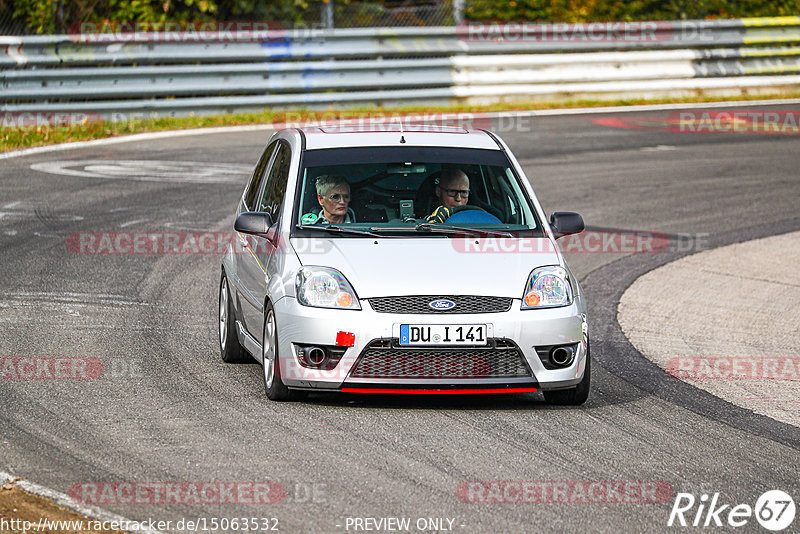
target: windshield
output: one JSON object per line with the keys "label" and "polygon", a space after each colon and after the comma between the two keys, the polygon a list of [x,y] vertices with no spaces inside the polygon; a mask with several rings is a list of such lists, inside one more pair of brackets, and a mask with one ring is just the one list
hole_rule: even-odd
{"label": "windshield", "polygon": [[461,228],[509,235],[544,236],[530,202],[504,152],[495,150],[430,147],[371,147],[330,149],[307,151],[303,157],[294,214],[296,229],[305,232],[333,225],[337,234],[346,237],[362,237],[377,234],[458,235]]}

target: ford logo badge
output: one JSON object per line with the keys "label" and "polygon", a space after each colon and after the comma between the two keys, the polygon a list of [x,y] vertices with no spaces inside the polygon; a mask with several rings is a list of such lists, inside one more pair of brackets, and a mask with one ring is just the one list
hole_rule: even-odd
{"label": "ford logo badge", "polygon": [[437,311],[444,311],[452,309],[456,306],[456,303],[450,300],[446,299],[437,299],[429,303],[429,307]]}

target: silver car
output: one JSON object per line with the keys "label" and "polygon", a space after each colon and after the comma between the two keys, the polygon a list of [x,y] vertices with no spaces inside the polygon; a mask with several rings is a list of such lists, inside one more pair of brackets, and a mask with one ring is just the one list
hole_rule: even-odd
{"label": "silver car", "polygon": [[273,134],[241,197],[234,226],[235,238],[223,256],[219,291],[219,342],[224,362],[248,362],[251,356],[262,364],[266,395],[274,401],[300,398],[312,391],[411,394],[542,393],[548,403],[581,405],[589,395],[590,363],[586,308],[581,289],[556,244],[557,237],[582,231],[585,223],[577,213],[556,212],[547,220],[524,172],[506,144],[491,132],[439,127],[421,127],[405,132],[401,126],[319,127],[280,130]]}

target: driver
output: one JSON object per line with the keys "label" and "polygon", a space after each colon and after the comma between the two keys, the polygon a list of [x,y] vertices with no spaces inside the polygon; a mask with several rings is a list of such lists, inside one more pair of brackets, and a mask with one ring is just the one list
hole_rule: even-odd
{"label": "driver", "polygon": [[465,172],[460,169],[454,168],[449,168],[443,170],[435,188],[435,193],[441,203],[427,219],[427,223],[443,223],[454,213],[461,207],[466,206],[470,193],[469,188],[470,184],[469,179]]}
{"label": "driver", "polygon": [[313,224],[350,223],[355,222],[355,213],[349,207],[351,197],[350,192],[350,187],[346,179],[340,176],[332,175],[322,175],[317,178],[315,184],[318,197],[318,201],[322,209]]}

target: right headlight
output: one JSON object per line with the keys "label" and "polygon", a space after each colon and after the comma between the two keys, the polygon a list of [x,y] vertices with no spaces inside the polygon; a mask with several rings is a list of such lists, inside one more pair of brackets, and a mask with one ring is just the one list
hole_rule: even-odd
{"label": "right headlight", "polygon": [[548,266],[535,269],[530,275],[523,295],[521,309],[531,309],[567,306],[573,302],[572,288],[565,268],[558,266]]}
{"label": "right headlight", "polygon": [[338,270],[325,267],[305,266],[300,268],[297,274],[295,284],[297,298],[302,305],[313,307],[359,310],[361,309],[358,299],[352,287],[346,279]]}

